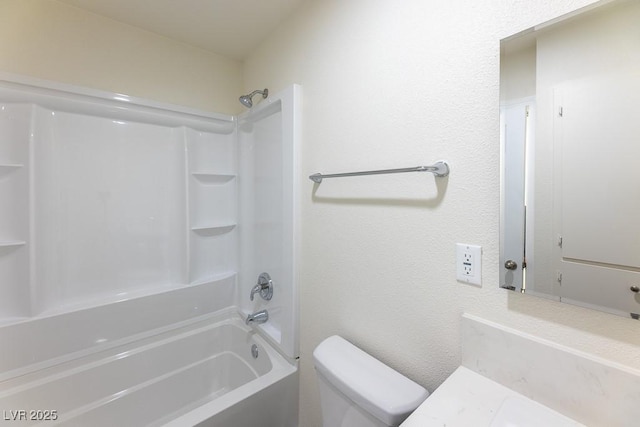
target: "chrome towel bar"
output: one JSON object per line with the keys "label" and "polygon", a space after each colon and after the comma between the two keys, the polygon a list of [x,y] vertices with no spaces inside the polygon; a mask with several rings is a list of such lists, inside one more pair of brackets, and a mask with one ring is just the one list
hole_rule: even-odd
{"label": "chrome towel bar", "polygon": [[392,169],[368,171],[331,174],[323,174],[317,173],[309,176],[309,178],[316,183],[321,183],[324,178],[344,177],[368,175],[385,174],[412,172],[431,172],[437,177],[445,177],[449,175],[450,170],[446,161],[439,161],[431,166],[421,166],[406,168]]}

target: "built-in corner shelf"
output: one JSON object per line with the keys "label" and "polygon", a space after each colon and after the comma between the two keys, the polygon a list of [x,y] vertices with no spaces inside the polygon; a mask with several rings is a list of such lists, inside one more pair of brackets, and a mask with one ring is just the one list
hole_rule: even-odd
{"label": "built-in corner shelf", "polygon": [[185,134],[187,146],[187,166],[188,218],[187,239],[189,248],[188,255],[187,282],[191,286],[223,282],[236,275],[237,267],[236,255],[238,242],[237,221],[238,182],[235,168],[237,147],[234,139],[224,136],[187,130]]}
{"label": "built-in corner shelf", "polygon": [[236,224],[226,224],[222,225],[212,225],[196,226],[191,228],[191,230],[199,234],[214,235],[222,234],[227,233],[234,229],[236,226]]}
{"label": "built-in corner shelf", "polygon": [[26,242],[24,241],[0,241],[0,248],[5,247],[17,247],[26,245]]}
{"label": "built-in corner shelf", "polygon": [[223,184],[228,182],[235,178],[235,175],[221,174],[204,173],[198,172],[194,172],[190,174],[200,182],[204,184],[214,185],[215,184]]}
{"label": "built-in corner shelf", "polygon": [[190,286],[196,286],[201,285],[218,282],[227,279],[236,275],[236,271],[225,271],[205,277],[197,279],[189,283]]}
{"label": "built-in corner shelf", "polygon": [[4,175],[7,175],[15,171],[24,167],[24,165],[20,164],[16,164],[0,163],[0,177]]}

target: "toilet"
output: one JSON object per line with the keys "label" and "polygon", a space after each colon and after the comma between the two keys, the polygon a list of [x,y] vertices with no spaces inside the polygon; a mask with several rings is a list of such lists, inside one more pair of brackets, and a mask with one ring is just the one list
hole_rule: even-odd
{"label": "toilet", "polygon": [[319,382],[323,427],[398,427],[429,395],[427,390],[381,362],[339,336],[335,335],[326,339],[317,346],[313,353],[314,362]]}

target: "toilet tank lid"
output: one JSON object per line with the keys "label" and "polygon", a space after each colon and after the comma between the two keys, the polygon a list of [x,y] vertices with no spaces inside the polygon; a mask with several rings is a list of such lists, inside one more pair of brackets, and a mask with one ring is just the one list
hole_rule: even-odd
{"label": "toilet tank lid", "polygon": [[387,425],[391,426],[398,425],[428,397],[428,391],[424,388],[337,335],[326,339],[317,346],[313,353],[315,368],[330,383],[355,403]]}

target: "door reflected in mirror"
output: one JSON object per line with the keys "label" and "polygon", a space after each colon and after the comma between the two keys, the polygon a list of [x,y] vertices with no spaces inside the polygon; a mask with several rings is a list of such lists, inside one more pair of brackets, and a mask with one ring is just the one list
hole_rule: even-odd
{"label": "door reflected in mirror", "polygon": [[640,311],[640,125],[640,2],[620,0],[600,3],[550,23],[546,23],[501,41],[500,121],[501,125],[501,219],[500,284],[503,288],[609,312],[638,319]]}

